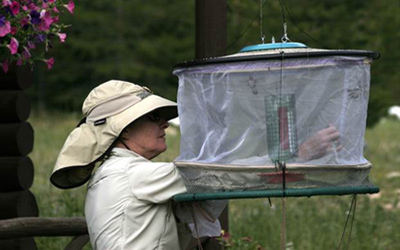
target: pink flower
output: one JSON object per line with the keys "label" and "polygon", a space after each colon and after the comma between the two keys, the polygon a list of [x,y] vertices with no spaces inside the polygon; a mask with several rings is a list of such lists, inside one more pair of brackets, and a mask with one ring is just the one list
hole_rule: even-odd
{"label": "pink flower", "polygon": [[33,10],[37,10],[40,8],[33,3],[30,3],[27,5],[28,9]]}
{"label": "pink flower", "polygon": [[55,61],[53,57],[51,58],[46,60],[42,60],[47,64],[48,69],[51,69],[53,66],[55,62]]}
{"label": "pink flower", "polygon": [[10,35],[11,33],[11,35],[15,35],[17,31],[17,28],[15,27],[11,27]]}
{"label": "pink flower", "polygon": [[67,8],[68,11],[72,14],[73,14],[73,11],[75,6],[73,1],[71,0],[70,0],[68,4],[63,6],[66,8]]}
{"label": "pink flower", "polygon": [[50,12],[43,10],[42,10],[40,14],[41,21],[39,25],[39,29],[43,31],[46,31],[50,29],[50,25],[53,23],[53,19]]}
{"label": "pink flower", "polygon": [[2,66],[4,72],[7,73],[9,68],[9,65],[7,60],[3,62],[1,66]]}
{"label": "pink flower", "polygon": [[16,54],[18,49],[19,44],[17,40],[18,39],[16,39],[13,37],[12,37],[9,45],[6,46],[10,49],[12,55]]}
{"label": "pink flower", "polygon": [[257,246],[257,250],[265,250],[262,246],[258,244]]}
{"label": "pink flower", "polygon": [[31,57],[31,54],[28,48],[27,47],[23,47],[23,51],[22,54],[23,58],[28,59]]}
{"label": "pink flower", "polygon": [[55,7],[53,7],[53,11],[56,13],[59,13],[59,10]]}
{"label": "pink flower", "polygon": [[18,2],[14,1],[13,1],[10,7],[11,11],[12,11],[13,15],[17,15],[19,12],[20,8],[20,4]]}
{"label": "pink flower", "polygon": [[3,26],[0,26],[0,37],[4,37],[5,36],[11,32],[11,28],[10,23],[9,21],[4,21],[3,24]]}
{"label": "pink flower", "polygon": [[64,43],[67,36],[67,34],[65,33],[57,33],[58,36],[61,42]]}
{"label": "pink flower", "polygon": [[229,242],[231,239],[231,234],[230,236],[229,232],[222,231],[222,236],[221,234],[222,239],[226,242]]}
{"label": "pink flower", "polygon": [[13,3],[9,0],[3,0],[2,2],[2,6],[4,7],[9,6]]}
{"label": "pink flower", "polygon": [[34,43],[30,41],[28,41],[28,48],[31,49],[35,49],[36,47]]}
{"label": "pink flower", "polygon": [[23,60],[20,58],[19,58],[16,63],[17,66],[22,66],[23,64]]}
{"label": "pink flower", "polygon": [[249,242],[252,242],[252,238],[248,236],[244,237],[242,237],[241,240]]}
{"label": "pink flower", "polygon": [[29,23],[29,19],[30,18],[26,17],[22,19],[21,22],[21,26],[27,25]]}

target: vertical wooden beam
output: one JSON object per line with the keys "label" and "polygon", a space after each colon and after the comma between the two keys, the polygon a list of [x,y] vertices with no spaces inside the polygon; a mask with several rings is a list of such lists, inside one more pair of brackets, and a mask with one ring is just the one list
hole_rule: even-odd
{"label": "vertical wooden beam", "polygon": [[[226,0],[196,0],[195,8],[196,28],[195,59],[201,59],[225,55],[226,51],[227,41]],[[219,219],[222,227],[227,233],[229,229],[228,218],[228,206],[222,213]],[[209,240],[203,244],[205,250],[213,250],[222,249],[218,242]]]}
{"label": "vertical wooden beam", "polygon": [[224,55],[226,50],[227,42],[227,33],[226,10],[226,0],[196,0],[195,10],[196,24],[196,36],[195,55],[196,59],[199,59]]}

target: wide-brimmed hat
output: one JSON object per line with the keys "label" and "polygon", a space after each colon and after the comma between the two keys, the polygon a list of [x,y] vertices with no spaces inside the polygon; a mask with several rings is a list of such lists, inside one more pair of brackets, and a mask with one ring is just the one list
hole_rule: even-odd
{"label": "wide-brimmed hat", "polygon": [[159,115],[167,120],[177,117],[177,104],[159,96],[155,95],[147,88],[129,82],[112,80],[98,86],[92,90],[84,101],[82,109],[85,118],[70,134],[66,140],[57,159],[53,172],[50,178],[51,182],[58,188],[71,188],[79,186],[85,183],[90,177],[95,164],[106,152],[121,133],[125,127],[142,116],[154,110],[159,110]]}

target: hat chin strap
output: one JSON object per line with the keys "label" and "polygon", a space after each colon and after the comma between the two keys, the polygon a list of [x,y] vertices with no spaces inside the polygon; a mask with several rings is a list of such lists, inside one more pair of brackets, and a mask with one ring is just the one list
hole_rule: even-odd
{"label": "hat chin strap", "polygon": [[118,138],[118,140],[122,143],[125,148],[131,151],[134,151],[132,150],[131,150],[121,138]]}

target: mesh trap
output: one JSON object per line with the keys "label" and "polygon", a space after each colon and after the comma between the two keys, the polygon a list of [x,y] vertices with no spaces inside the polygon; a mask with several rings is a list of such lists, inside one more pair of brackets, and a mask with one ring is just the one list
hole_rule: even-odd
{"label": "mesh trap", "polygon": [[[173,73],[179,78],[178,103],[181,131],[181,152],[175,163],[184,179],[189,193],[206,193],[257,190],[301,189],[335,187],[373,186],[368,177],[372,164],[363,157],[364,137],[369,93],[370,67],[372,61],[378,57],[376,53],[365,51],[337,51],[302,48],[300,49],[282,49],[238,54],[194,62],[188,62],[177,66]],[[322,145],[326,145],[325,150],[321,150]],[[325,137],[333,137],[331,141]]]}

